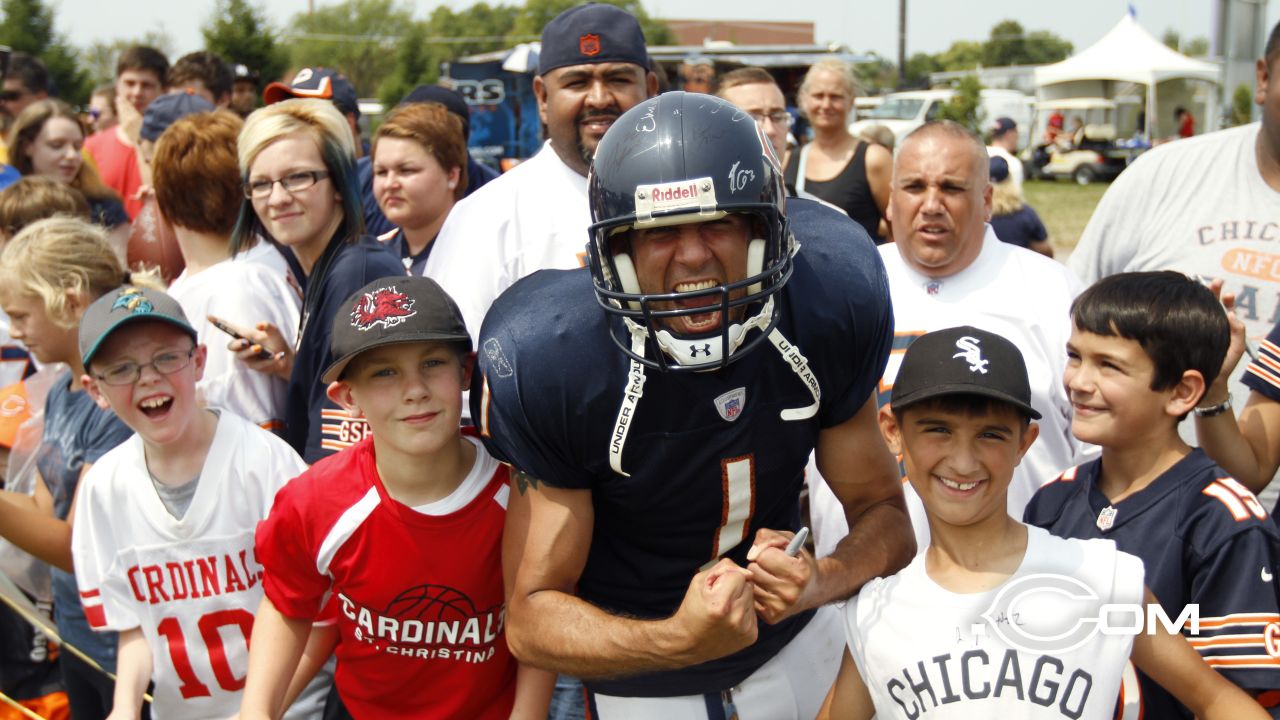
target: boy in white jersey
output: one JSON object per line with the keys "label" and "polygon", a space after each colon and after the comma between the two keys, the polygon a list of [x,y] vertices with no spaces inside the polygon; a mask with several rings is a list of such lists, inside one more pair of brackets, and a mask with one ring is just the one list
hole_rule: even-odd
{"label": "boy in white jersey", "polygon": [[1017,348],[1004,338],[969,326],[928,333],[910,346],[901,365],[891,406],[881,410],[879,421],[889,447],[903,456],[909,481],[923,500],[931,532],[931,545],[895,576],[870,582],[844,609],[849,646],[821,718],[905,717],[968,718],[1112,718],[1121,692],[1121,673],[1129,657],[1204,718],[1267,718],[1253,700],[1207,667],[1186,641],[1156,626],[1156,634],[1117,634],[1098,630],[1104,606],[1135,606],[1154,601],[1143,585],[1142,563],[1107,541],[1064,540],[1018,522],[1007,514],[1006,497],[1013,471],[1038,434],[1025,365]]}
{"label": "boy in white jersey", "polygon": [[87,309],[79,327],[79,346],[86,372],[81,382],[101,408],[111,410],[136,433],[96,462],[82,482],[75,510],[72,550],[82,603],[92,628],[120,632],[112,720],[138,717],[148,681],[154,681],[153,718],[224,718],[236,713],[248,668],[248,642],[262,591],[262,568],[254,557],[254,533],[282,484],[306,467],[285,441],[231,413],[201,408],[195,389],[205,367],[206,352],[176,300],[162,292],[127,285],[102,296]]}

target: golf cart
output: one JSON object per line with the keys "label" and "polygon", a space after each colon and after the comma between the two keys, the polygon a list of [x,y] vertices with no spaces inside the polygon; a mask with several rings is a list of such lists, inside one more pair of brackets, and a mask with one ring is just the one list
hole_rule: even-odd
{"label": "golf cart", "polygon": [[1114,180],[1136,156],[1149,147],[1143,139],[1116,140],[1116,101],[1100,98],[1067,98],[1037,103],[1037,116],[1033,126],[1036,139],[1025,153],[1028,178],[1068,178],[1082,185],[1101,180]]}

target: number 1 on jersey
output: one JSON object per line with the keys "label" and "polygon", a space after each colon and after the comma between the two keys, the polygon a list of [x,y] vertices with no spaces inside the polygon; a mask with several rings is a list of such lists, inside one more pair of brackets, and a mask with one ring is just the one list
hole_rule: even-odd
{"label": "number 1 on jersey", "polygon": [[723,501],[721,521],[714,543],[711,556],[713,560],[746,539],[754,511],[755,491],[754,456],[749,455],[721,460]]}

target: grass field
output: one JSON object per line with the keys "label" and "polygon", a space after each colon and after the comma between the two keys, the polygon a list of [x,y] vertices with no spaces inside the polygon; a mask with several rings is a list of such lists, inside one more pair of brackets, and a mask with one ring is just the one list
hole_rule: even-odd
{"label": "grass field", "polygon": [[1026,200],[1037,212],[1046,226],[1058,258],[1065,260],[1077,243],[1098,202],[1110,184],[1104,183],[1095,183],[1085,186],[1066,181],[1040,180],[1029,180],[1024,183],[1024,195]]}

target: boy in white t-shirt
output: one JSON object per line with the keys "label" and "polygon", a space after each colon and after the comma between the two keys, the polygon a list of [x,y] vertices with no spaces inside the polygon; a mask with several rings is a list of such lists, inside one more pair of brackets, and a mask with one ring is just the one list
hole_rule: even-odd
{"label": "boy in white t-shirt", "polygon": [[236,714],[248,669],[248,642],[262,594],[262,568],[254,555],[254,531],[269,509],[279,488],[307,467],[282,439],[229,412],[201,408],[195,389],[205,367],[206,351],[176,300],[162,292],[125,285],[93,302],[80,321],[79,346],[86,372],[82,382],[100,407],[111,410],[136,433],[95,463],[82,482],[74,513],[72,551],[81,598],[91,627],[120,633],[112,720],[138,717],[147,683],[154,680],[153,718],[222,718]]}
{"label": "boy in white t-shirt", "polygon": [[1144,607],[1155,600],[1144,587],[1142,562],[1104,540],[1066,540],[1019,522],[1007,514],[1006,495],[1014,470],[1039,433],[1025,365],[1017,348],[1005,338],[970,326],[925,334],[908,348],[897,377],[892,404],[880,411],[881,430],[891,450],[902,455],[909,481],[924,502],[932,543],[897,575],[869,582],[844,610],[849,645],[838,677],[820,717],[843,718],[897,717],[978,718],[1112,718],[1122,695],[1121,678],[1129,657],[1204,718],[1267,718],[1254,701],[1207,666],[1185,640],[1156,625],[1156,633],[1120,634],[1100,627],[1124,625],[1114,607]]}

